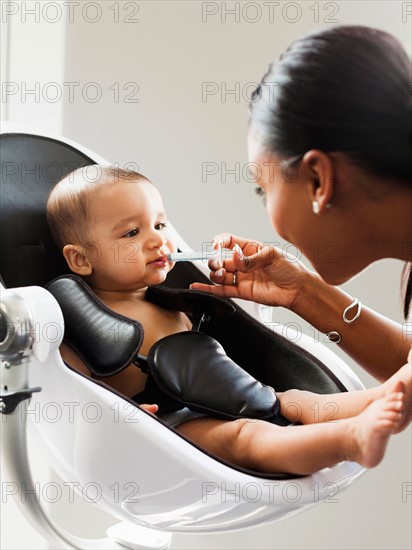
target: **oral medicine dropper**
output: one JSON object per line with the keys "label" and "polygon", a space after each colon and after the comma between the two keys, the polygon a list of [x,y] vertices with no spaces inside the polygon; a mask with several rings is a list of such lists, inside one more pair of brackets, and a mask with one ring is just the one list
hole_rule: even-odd
{"label": "oral medicine dropper", "polygon": [[214,251],[186,252],[180,252],[172,253],[167,255],[168,261],[175,262],[186,261],[190,261],[201,260],[206,261],[210,259],[218,259],[222,261],[228,259],[232,257],[235,251],[220,248]]}

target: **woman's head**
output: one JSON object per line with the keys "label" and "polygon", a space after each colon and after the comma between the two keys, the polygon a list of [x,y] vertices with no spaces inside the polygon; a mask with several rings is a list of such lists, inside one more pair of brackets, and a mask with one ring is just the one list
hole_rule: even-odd
{"label": "woman's head", "polygon": [[261,145],[264,150],[286,160],[299,158],[312,149],[344,152],[352,162],[364,170],[379,177],[386,177],[396,180],[401,184],[410,185],[412,178],[412,117],[411,62],[401,44],[392,36],[382,31],[360,26],[340,26],[314,33],[293,42],[277,62],[272,64],[255,92],[250,105],[250,117],[251,127],[256,130]]}
{"label": "woman's head", "polygon": [[412,124],[411,61],[401,45],[395,38],[382,31],[360,26],[340,26],[314,33],[293,42],[280,59],[272,64],[253,96],[250,105],[249,154],[251,161],[256,163],[260,176],[257,180],[267,195],[268,211],[274,226],[280,235],[299,246],[322,276],[330,283],[339,284],[350,278],[379,257],[392,256],[393,252],[378,232],[360,233],[359,219],[365,228],[374,226],[379,208],[395,195],[404,196],[412,191]]}

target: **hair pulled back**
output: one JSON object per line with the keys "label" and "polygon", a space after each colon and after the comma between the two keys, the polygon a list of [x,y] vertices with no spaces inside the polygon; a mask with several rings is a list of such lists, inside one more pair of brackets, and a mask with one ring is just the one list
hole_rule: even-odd
{"label": "hair pulled back", "polygon": [[[389,178],[395,185],[412,186],[412,75],[411,60],[398,40],[386,32],[362,26],[338,26],[305,36],[293,42],[277,61],[272,63],[252,97],[250,105],[250,125],[258,131],[258,139],[266,152],[273,153],[284,159],[298,159],[311,149],[319,149],[325,152],[345,152],[350,160],[365,171],[381,178]],[[405,272],[405,316],[408,312],[412,291],[412,276],[410,264]]]}
{"label": "hair pulled back", "polygon": [[391,177],[405,183],[412,181],[412,76],[411,61],[400,43],[392,36],[382,31],[362,26],[340,26],[311,34],[293,42],[277,61],[271,64],[261,83],[254,93],[250,106],[251,124],[259,130],[266,151],[275,153],[284,158],[301,156],[311,149],[346,152],[360,166],[373,173]]}

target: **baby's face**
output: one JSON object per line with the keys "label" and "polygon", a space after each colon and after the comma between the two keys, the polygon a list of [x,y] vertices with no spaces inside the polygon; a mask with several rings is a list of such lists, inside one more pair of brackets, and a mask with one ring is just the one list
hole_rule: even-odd
{"label": "baby's face", "polygon": [[169,239],[167,219],[159,192],[149,181],[141,180],[137,182],[121,182],[105,186],[98,190],[92,204],[88,251],[93,268],[91,279],[92,286],[104,290],[132,290],[162,283],[165,279],[173,264],[167,261],[167,254],[175,251],[177,246]]}

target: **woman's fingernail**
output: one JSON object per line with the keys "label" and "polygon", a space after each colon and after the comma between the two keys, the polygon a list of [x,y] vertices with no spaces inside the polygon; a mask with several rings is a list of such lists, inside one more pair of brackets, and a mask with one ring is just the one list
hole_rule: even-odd
{"label": "woman's fingernail", "polygon": [[220,260],[216,259],[212,260],[211,260],[210,264],[213,269],[217,270],[223,268],[223,264]]}
{"label": "woman's fingernail", "polygon": [[220,270],[215,271],[215,276],[218,277],[222,277],[224,276],[224,272],[223,269],[218,269]]}

